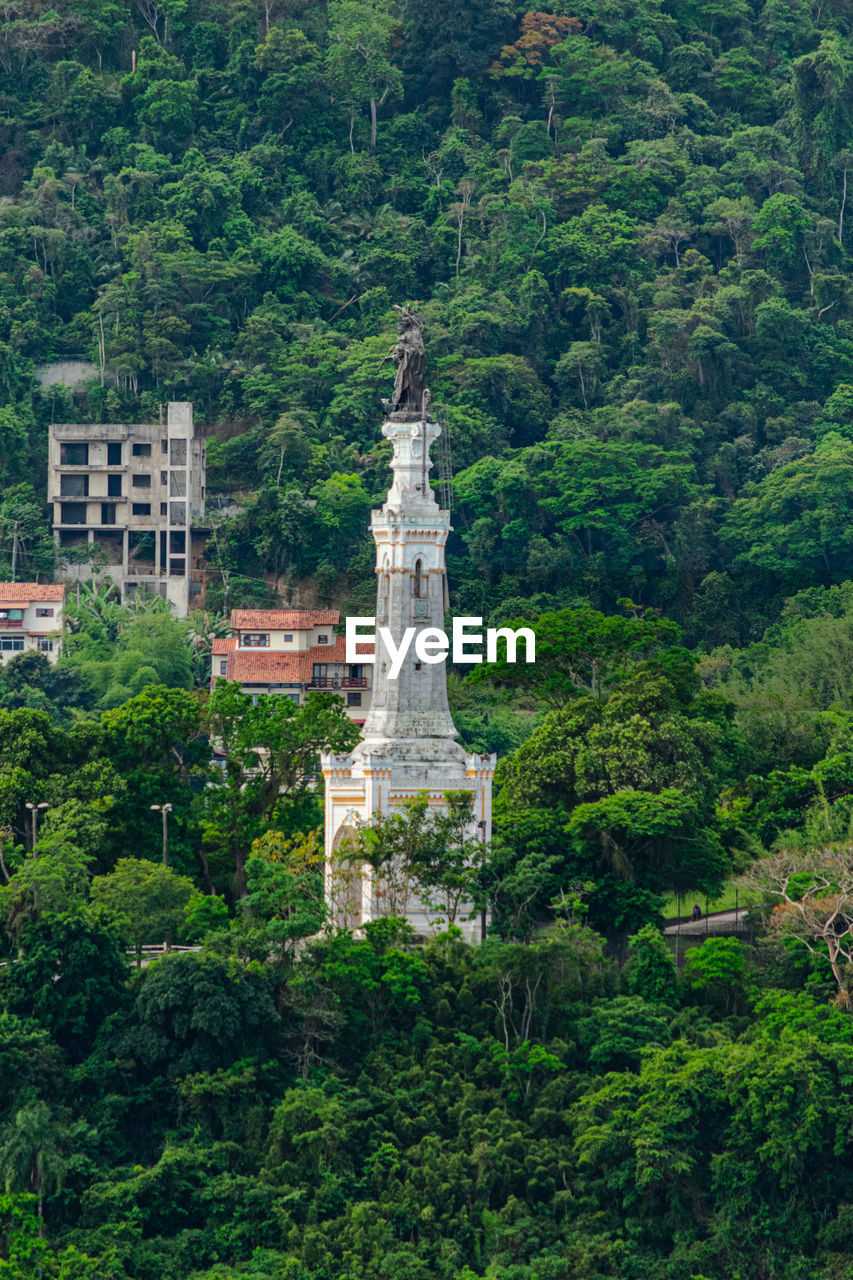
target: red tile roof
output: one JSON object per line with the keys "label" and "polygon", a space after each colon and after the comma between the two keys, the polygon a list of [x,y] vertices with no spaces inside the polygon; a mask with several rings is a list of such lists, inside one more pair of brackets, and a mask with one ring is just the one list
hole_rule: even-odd
{"label": "red tile roof", "polygon": [[213,639],[211,652],[213,656],[228,654],[236,648],[237,638],[232,636],[227,637],[218,637]]}
{"label": "red tile roof", "polygon": [[63,602],[66,589],[64,585],[43,584],[20,582],[0,582],[0,605],[8,603],[35,602]]}
{"label": "red tile roof", "polygon": [[254,610],[238,609],[231,612],[231,627],[237,631],[266,629],[273,630],[296,631],[309,630],[317,626],[334,626],[340,622],[340,612],[336,610]]}
{"label": "red tile roof", "polygon": [[228,661],[226,679],[240,683],[262,684],[283,683],[299,683],[298,655],[294,653],[247,650],[240,650],[232,653]]}

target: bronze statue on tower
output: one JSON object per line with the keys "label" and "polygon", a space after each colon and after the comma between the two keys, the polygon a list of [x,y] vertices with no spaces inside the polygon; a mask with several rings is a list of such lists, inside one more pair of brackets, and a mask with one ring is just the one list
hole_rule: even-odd
{"label": "bronze statue on tower", "polygon": [[407,308],[394,305],[394,309],[399,318],[398,340],[388,353],[382,363],[392,358],[397,366],[394,389],[388,406],[392,414],[411,414],[419,417],[426,411],[429,400],[429,394],[425,386],[425,355],[422,326],[415,313]]}

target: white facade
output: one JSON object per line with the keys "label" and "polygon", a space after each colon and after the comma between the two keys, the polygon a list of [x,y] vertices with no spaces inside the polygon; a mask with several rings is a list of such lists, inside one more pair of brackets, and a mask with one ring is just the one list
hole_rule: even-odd
{"label": "white facade", "polygon": [[56,662],[59,655],[64,624],[63,612],[65,591],[63,586],[22,582],[0,583],[0,666],[22,653],[39,651],[52,663]]}
{"label": "white facade", "polygon": [[85,551],[99,553],[106,562],[100,570],[114,580],[124,599],[142,586],[168,599],[179,617],[185,617],[201,588],[205,532],[205,443],[194,434],[192,404],[185,402],[169,402],[164,424],[52,424],[49,433],[48,499],[53,505],[53,527],[59,550],[57,577],[72,583],[91,576],[91,560],[86,564]]}
{"label": "white facade", "polygon": [[[338,911],[334,854],[343,837],[378,814],[387,814],[408,797],[426,796],[431,807],[442,808],[446,790],[468,790],[473,796],[472,838],[487,841],[491,838],[491,795],[495,756],[469,755],[458,742],[447,699],[445,663],[420,663],[411,644],[397,679],[389,679],[387,655],[379,653],[373,671],[373,696],[360,743],[350,755],[324,755],[326,890],[332,912]],[[376,546],[377,626],[388,626],[397,645],[406,628],[443,628],[447,598],[445,546],[451,525],[449,513],[440,509],[429,486],[430,448],[441,432],[437,423],[410,413],[392,414],[381,430],[393,444],[393,482],[382,511],[372,513],[371,528]],[[377,914],[376,893],[368,868],[362,869],[356,923],[364,923]],[[408,908],[408,919],[420,936],[432,929],[428,911],[417,901]],[[481,921],[456,920],[471,941],[480,938]]]}

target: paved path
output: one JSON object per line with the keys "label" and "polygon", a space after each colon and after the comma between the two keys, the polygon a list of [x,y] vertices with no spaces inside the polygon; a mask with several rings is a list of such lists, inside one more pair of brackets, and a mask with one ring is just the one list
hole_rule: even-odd
{"label": "paved path", "polygon": [[665,935],[671,935],[692,936],[719,933],[728,933],[739,927],[745,927],[746,908],[741,907],[737,912],[733,910],[713,914],[696,921],[689,920],[681,922],[680,926],[673,924],[665,927],[663,931]]}

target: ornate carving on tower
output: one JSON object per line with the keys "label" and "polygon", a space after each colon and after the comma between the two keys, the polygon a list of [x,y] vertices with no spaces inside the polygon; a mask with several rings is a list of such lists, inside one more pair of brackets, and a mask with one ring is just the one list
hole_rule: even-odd
{"label": "ornate carving on tower", "polygon": [[[476,838],[488,840],[491,833],[491,788],[495,756],[470,756],[458,742],[447,699],[445,663],[420,663],[411,644],[397,678],[391,681],[387,656],[380,651],[376,657],[371,705],[358,746],[349,756],[326,756],[322,762],[326,788],[325,821],[327,896],[333,905],[332,876],[335,846],[341,826],[369,822],[375,813],[386,812],[407,797],[427,793],[431,806],[441,807],[446,790],[472,791]],[[429,393],[424,384],[425,361],[422,327],[412,311],[396,306],[400,322],[399,340],[386,358],[397,361],[395,389],[381,433],[392,443],[392,482],[382,509],[371,514],[371,530],[376,547],[376,625],[388,627],[398,646],[406,628],[443,628],[446,597],[445,545],[451,529],[449,512],[440,508],[429,482],[431,468],[430,449],[442,430],[429,413]],[[415,928],[426,933],[430,925],[425,909],[418,905],[408,913]],[[371,882],[366,872],[363,878],[364,919],[371,915]]]}

